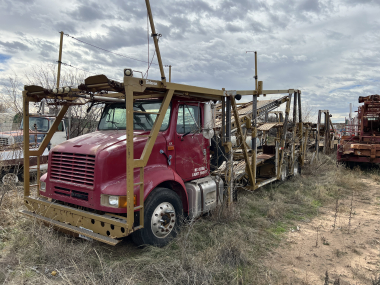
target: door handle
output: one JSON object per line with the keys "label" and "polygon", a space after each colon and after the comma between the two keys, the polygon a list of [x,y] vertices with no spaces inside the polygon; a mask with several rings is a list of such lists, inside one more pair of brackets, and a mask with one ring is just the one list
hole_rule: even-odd
{"label": "door handle", "polygon": [[170,167],[171,163],[172,155],[167,156],[167,154],[162,150],[160,150],[160,154],[163,154],[167,159],[168,164]]}

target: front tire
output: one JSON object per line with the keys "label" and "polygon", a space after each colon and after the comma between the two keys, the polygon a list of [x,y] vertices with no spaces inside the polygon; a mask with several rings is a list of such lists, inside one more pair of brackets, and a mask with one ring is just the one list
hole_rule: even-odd
{"label": "front tire", "polygon": [[181,218],[183,215],[183,208],[182,203],[178,195],[173,191],[167,188],[158,187],[151,192],[145,202],[144,219],[144,228],[137,231],[132,234],[132,238],[135,243],[140,246],[143,245],[152,245],[162,247],[168,244],[176,236],[178,231],[179,231]]}

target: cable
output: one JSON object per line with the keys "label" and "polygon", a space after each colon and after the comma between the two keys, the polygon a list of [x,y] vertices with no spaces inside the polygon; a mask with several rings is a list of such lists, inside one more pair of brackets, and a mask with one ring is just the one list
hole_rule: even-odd
{"label": "cable", "polygon": [[[111,53],[118,56],[133,60],[145,63],[148,63],[150,67],[151,64],[152,66],[152,63],[149,64],[149,61],[145,61],[134,58],[117,53],[110,51],[100,47],[94,45],[86,42],[82,40],[78,39],[74,37],[64,33],[64,35],[82,43],[86,44],[93,47],[104,51],[107,52]],[[154,65],[158,65],[159,64],[153,63]]]}
{"label": "cable", "polygon": [[[90,74],[96,75],[100,75],[99,74],[91,72],[88,71],[77,67],[71,65],[63,62],[61,60],[61,64],[65,66],[70,67],[75,69],[80,70],[84,72],[86,72]],[[110,78],[112,80],[117,81],[119,80],[117,80]],[[57,62],[59,63],[58,60]]]}

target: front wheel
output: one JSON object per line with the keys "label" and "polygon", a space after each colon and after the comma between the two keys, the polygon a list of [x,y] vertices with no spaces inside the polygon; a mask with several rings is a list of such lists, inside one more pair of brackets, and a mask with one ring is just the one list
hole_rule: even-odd
{"label": "front wheel", "polygon": [[149,195],[145,203],[144,218],[144,228],[133,233],[132,238],[137,245],[142,245],[147,244],[162,247],[166,245],[176,236],[180,226],[181,217],[183,214],[183,208],[181,200],[175,192],[167,188],[162,188],[160,187],[153,190]]}

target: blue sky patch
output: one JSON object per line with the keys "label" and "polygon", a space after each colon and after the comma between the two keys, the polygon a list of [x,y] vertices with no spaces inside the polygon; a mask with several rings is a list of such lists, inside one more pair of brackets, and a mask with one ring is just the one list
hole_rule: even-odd
{"label": "blue sky patch", "polygon": [[6,61],[12,57],[4,54],[1,54],[0,52],[0,63],[2,63]]}

